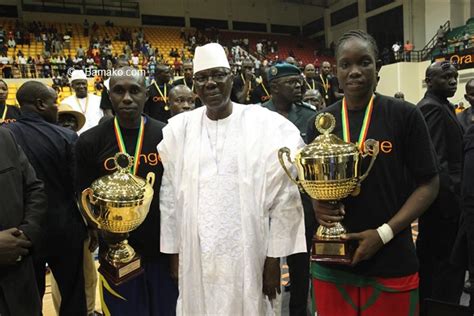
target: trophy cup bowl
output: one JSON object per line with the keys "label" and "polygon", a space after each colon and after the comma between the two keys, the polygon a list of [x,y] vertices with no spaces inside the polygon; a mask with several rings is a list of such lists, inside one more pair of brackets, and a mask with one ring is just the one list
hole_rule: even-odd
{"label": "trophy cup bowl", "polygon": [[84,215],[101,230],[107,235],[108,250],[100,256],[100,264],[99,271],[116,285],[120,284],[134,277],[143,272],[140,256],[135,251],[127,242],[128,233],[142,224],[148,214],[153,197],[154,173],[148,173],[146,180],[134,175],[129,171],[133,163],[133,158],[126,153],[116,153],[114,160],[117,171],[112,174],[104,176],[94,181],[91,186],[82,192],[81,204]]}
{"label": "trophy cup bowl", "polygon": [[[335,117],[329,113],[321,113],[316,118],[315,123],[316,127],[321,134],[313,142],[298,150],[293,161],[291,159],[291,151],[285,147],[280,149],[278,154],[280,163],[291,180],[299,186],[301,192],[305,192],[313,199],[326,201],[333,204],[350,195],[357,195],[360,191],[360,184],[368,175],[373,166],[379,150],[379,142],[372,139],[365,140],[361,153],[357,144],[345,142],[332,133],[335,126]],[[319,262],[328,262],[342,264],[350,264],[355,247],[353,243],[340,237],[347,232],[339,221],[332,227],[319,226],[313,240],[311,260]],[[287,160],[296,167],[298,180],[294,179],[284,162],[284,155]],[[366,172],[361,176],[361,160],[368,155],[372,156]]]}

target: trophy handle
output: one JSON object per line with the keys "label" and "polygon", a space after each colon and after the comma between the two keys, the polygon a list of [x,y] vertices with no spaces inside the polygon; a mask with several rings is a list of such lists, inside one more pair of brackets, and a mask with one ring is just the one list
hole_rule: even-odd
{"label": "trophy handle", "polygon": [[93,192],[91,188],[86,188],[82,193],[81,198],[81,202],[82,208],[84,211],[84,213],[89,220],[97,225],[97,226],[100,230],[101,225],[94,215],[90,207],[90,204],[95,204],[95,200],[93,197]]}
{"label": "trophy handle", "polygon": [[155,174],[153,172],[149,172],[146,177],[146,181],[153,187],[155,180]]}
{"label": "trophy handle", "polygon": [[369,139],[364,142],[363,149],[363,151],[361,155],[364,159],[367,155],[371,155],[371,160],[369,165],[367,169],[363,175],[359,178],[359,183],[361,183],[368,175],[373,166],[379,152],[379,141],[373,140],[374,139]]}
{"label": "trophy handle", "polygon": [[286,166],[283,157],[283,155],[286,154],[287,160],[292,164],[290,153],[290,149],[286,147],[284,147],[279,149],[278,154],[279,161],[281,165],[285,172],[292,182],[294,182],[301,190],[301,187],[298,181],[294,179],[289,171]]}

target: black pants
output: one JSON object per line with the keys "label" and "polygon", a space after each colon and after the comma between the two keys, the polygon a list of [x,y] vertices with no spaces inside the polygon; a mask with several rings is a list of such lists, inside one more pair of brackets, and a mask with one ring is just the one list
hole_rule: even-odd
{"label": "black pants", "polygon": [[441,218],[428,212],[419,219],[419,233],[417,241],[417,253],[420,264],[419,272],[420,280],[420,315],[424,315],[425,310],[424,301],[427,298],[458,304],[462,293],[465,273],[464,269],[453,265],[450,260],[452,249],[458,230],[458,224],[456,219]]}
{"label": "black pants", "polygon": [[299,253],[287,257],[287,263],[289,268],[290,280],[290,300],[289,305],[290,315],[294,316],[298,315],[305,316],[307,315],[307,304],[310,279],[309,268],[310,270],[309,261],[310,254],[308,253]]}
{"label": "black pants", "polygon": [[83,240],[79,240],[68,247],[60,247],[51,249],[48,255],[40,258],[35,258],[35,270],[39,293],[42,299],[45,291],[45,262],[49,266],[53,275],[56,280],[61,296],[61,302],[59,316],[68,316],[73,315],[82,316],[87,315],[87,310],[85,294],[83,266]]}
{"label": "black pants", "polygon": [[302,316],[307,316],[307,311],[308,295],[310,280],[310,254],[312,243],[312,238],[316,229],[316,222],[313,209],[311,204],[311,200],[306,195],[302,195],[302,199],[304,210],[307,252],[294,254],[287,257],[287,263],[289,268],[290,280],[290,297],[289,308],[291,316],[301,315]]}
{"label": "black pants", "polygon": [[0,287],[0,315],[3,316],[9,316],[11,315],[8,308],[6,300],[3,293],[2,289]]}

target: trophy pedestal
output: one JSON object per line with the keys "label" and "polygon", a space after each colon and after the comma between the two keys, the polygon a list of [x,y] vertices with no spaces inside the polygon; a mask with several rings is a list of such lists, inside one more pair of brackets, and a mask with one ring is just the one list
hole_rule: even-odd
{"label": "trophy pedestal", "polygon": [[352,259],[355,249],[354,241],[345,240],[341,239],[324,239],[314,235],[313,239],[313,243],[311,255],[311,262],[318,262],[338,264],[349,265],[352,261]]}
{"label": "trophy pedestal", "polygon": [[98,270],[107,280],[112,282],[116,286],[126,282],[129,280],[134,278],[144,272],[144,270],[141,266],[141,259],[139,255],[135,255],[133,259],[127,263],[122,263],[120,262],[112,264],[107,260],[105,255],[101,255],[99,259],[100,265]]}

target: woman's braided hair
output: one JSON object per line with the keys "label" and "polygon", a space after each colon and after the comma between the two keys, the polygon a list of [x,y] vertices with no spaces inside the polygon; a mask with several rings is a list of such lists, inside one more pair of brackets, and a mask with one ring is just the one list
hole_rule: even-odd
{"label": "woman's braided hair", "polygon": [[377,60],[378,58],[378,48],[375,39],[370,35],[364,31],[362,30],[350,30],[342,35],[338,40],[336,44],[335,51],[335,55],[337,56],[342,46],[348,41],[352,39],[360,39],[360,40],[368,42],[372,47],[374,55],[374,59]]}

